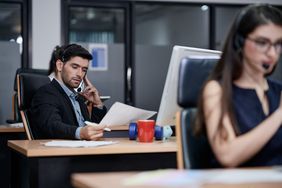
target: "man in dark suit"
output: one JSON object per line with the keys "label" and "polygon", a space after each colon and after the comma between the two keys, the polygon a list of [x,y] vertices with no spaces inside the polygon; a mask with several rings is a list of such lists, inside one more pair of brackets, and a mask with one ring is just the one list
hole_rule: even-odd
{"label": "man in dark suit", "polygon": [[[85,125],[84,121],[91,121],[97,123],[99,123],[106,113],[106,109],[101,100],[97,90],[86,77],[86,75],[88,68],[89,62],[92,58],[92,55],[85,49],[79,45],[75,44],[65,46],[61,47],[59,54],[60,58],[56,60],[56,71],[55,78],[48,84],[40,88],[33,97],[31,108],[31,124],[35,138],[39,139],[51,138],[74,139],[96,140],[103,136],[103,131],[106,125],[90,126]],[[85,87],[80,93],[76,92],[75,88],[78,88],[82,81],[84,81]],[[89,113],[86,103],[92,107],[91,113]]]}

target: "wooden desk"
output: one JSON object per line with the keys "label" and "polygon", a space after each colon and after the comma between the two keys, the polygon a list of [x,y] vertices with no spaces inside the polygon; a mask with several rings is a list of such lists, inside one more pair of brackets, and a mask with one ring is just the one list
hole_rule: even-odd
{"label": "wooden desk", "polygon": [[[12,177],[16,179],[12,182],[19,182],[12,186],[16,187],[22,184],[21,179],[30,179],[30,187],[70,187],[70,174],[77,172],[98,172],[121,171],[152,170],[162,168],[176,168],[176,155],[177,147],[175,137],[167,141],[155,141],[151,143],[142,143],[135,141],[131,141],[127,138],[105,138],[104,140],[110,140],[119,142],[116,144],[106,146],[83,148],[47,147],[42,144],[48,140],[35,140],[31,141],[25,140],[14,140],[8,141],[8,147],[12,148],[13,162],[13,173]],[[21,159],[27,166],[25,172],[18,174],[19,170],[15,169]],[[24,178],[21,176],[29,174],[29,177]]]}
{"label": "wooden desk", "polygon": [[170,140],[164,141],[155,141],[151,143],[143,143],[135,141],[130,140],[125,138],[107,138],[101,139],[106,141],[113,140],[119,143],[111,145],[98,147],[81,148],[47,147],[43,145],[43,144],[51,140],[31,140],[33,141],[25,140],[12,140],[8,141],[8,146],[14,150],[22,154],[27,157],[45,157],[64,156],[87,155],[99,155],[120,154],[124,154],[159,153],[176,153],[177,149],[175,138],[171,138]]}
{"label": "wooden desk", "polygon": [[[142,188],[144,187],[149,188],[172,187],[167,184],[164,186],[160,185],[149,185],[144,183],[147,179],[143,175],[142,179],[143,185],[138,184],[132,185],[127,185],[124,183],[133,177],[141,172],[114,172],[112,173],[78,173],[72,175],[72,185],[76,188],[106,188],[110,187],[119,188]],[[197,184],[186,183],[180,182],[174,184],[173,188],[195,188],[193,187],[202,188],[282,188],[282,179],[278,182],[272,182],[270,181],[266,182],[242,183],[235,183],[231,184],[223,183],[207,183],[201,182]],[[227,169],[222,169],[219,173],[226,173]],[[179,175],[180,175],[182,171],[170,170],[176,173],[180,172]],[[155,178],[159,178],[153,175],[151,175]],[[245,170],[240,169],[241,172]],[[187,178],[185,176],[181,178]],[[186,172],[189,173],[189,170]],[[192,176],[189,177],[192,178]],[[212,178],[214,177],[209,177]]]}
{"label": "wooden desk", "polygon": [[23,127],[18,127],[12,126],[8,124],[6,125],[0,125],[0,133],[12,133],[17,132],[15,133],[20,132],[18,133],[22,132],[24,133],[25,131]]}

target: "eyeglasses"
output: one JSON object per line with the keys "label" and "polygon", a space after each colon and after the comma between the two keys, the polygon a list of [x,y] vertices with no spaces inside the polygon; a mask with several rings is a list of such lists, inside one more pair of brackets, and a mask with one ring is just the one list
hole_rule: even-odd
{"label": "eyeglasses", "polygon": [[263,53],[265,53],[269,51],[272,46],[273,46],[277,54],[281,54],[282,52],[282,40],[276,41],[278,42],[273,43],[268,39],[262,38],[252,39],[254,38],[247,37],[246,39],[250,41],[254,42],[254,43],[259,51]]}

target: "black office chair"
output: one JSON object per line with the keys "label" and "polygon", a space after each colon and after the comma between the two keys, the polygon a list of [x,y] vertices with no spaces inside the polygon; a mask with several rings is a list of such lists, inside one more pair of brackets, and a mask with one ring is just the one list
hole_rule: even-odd
{"label": "black office chair", "polygon": [[22,122],[22,120],[19,109],[17,99],[18,98],[17,91],[17,75],[20,73],[32,73],[42,75],[48,75],[48,70],[40,69],[32,69],[22,68],[18,68],[15,74],[14,85],[14,93],[12,99],[13,118],[14,119],[8,119],[5,121],[9,124],[15,123]]}
{"label": "black office chair", "polygon": [[184,58],[180,64],[179,71],[178,89],[177,100],[178,104],[183,108],[182,111],[177,114],[176,129],[176,133],[178,146],[177,159],[178,164],[178,168],[182,169],[185,168],[197,169],[210,168],[209,159],[212,155],[211,149],[207,139],[205,136],[197,137],[193,134],[194,121],[197,109],[198,96],[203,85],[214,66],[218,60],[217,58],[212,58],[206,59],[204,57],[194,59],[188,58]]}
{"label": "black office chair", "polygon": [[28,140],[32,140],[34,139],[30,125],[30,112],[31,102],[34,95],[37,90],[38,89],[42,86],[50,82],[50,80],[48,76],[34,73],[19,73],[17,76],[17,88],[18,94],[17,92],[18,98],[18,102],[20,113],[23,123]]}

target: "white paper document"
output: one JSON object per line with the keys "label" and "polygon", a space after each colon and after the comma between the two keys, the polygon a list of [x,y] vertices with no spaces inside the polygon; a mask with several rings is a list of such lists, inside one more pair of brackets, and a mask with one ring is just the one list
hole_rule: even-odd
{"label": "white paper document", "polygon": [[59,141],[55,140],[53,141],[52,141],[44,143],[45,146],[56,147],[69,147],[73,148],[82,147],[94,147],[108,145],[115,144],[118,142],[114,141],[94,141],[76,140],[64,141],[66,140]]}
{"label": "white paper document", "polygon": [[282,182],[282,174],[281,170],[277,169],[273,168],[275,169],[246,169],[242,170],[238,169],[232,169],[223,171],[221,170],[215,170],[211,171],[206,174],[208,178],[206,179],[208,183],[223,183],[228,184],[245,183],[274,182]]}
{"label": "white paper document", "polygon": [[147,119],[153,116],[153,115],[157,113],[154,111],[150,111],[134,107],[119,102],[115,102],[101,121],[100,124],[104,125],[113,126],[126,125],[130,123],[131,122],[135,122],[138,120],[142,120]]}
{"label": "white paper document", "polygon": [[20,123],[15,123],[9,125],[12,127],[19,128],[23,127],[23,123],[21,121]]}
{"label": "white paper document", "polygon": [[236,169],[204,170],[174,170],[170,169],[149,171],[139,173],[135,175],[129,177],[123,180],[123,184],[129,186],[142,186],[144,187],[148,185],[163,186],[169,187],[176,186],[181,186],[202,187],[199,185],[206,184],[218,183],[223,184],[233,184],[256,183],[263,183],[278,182],[282,182],[282,173],[281,169],[271,168],[269,169]]}

